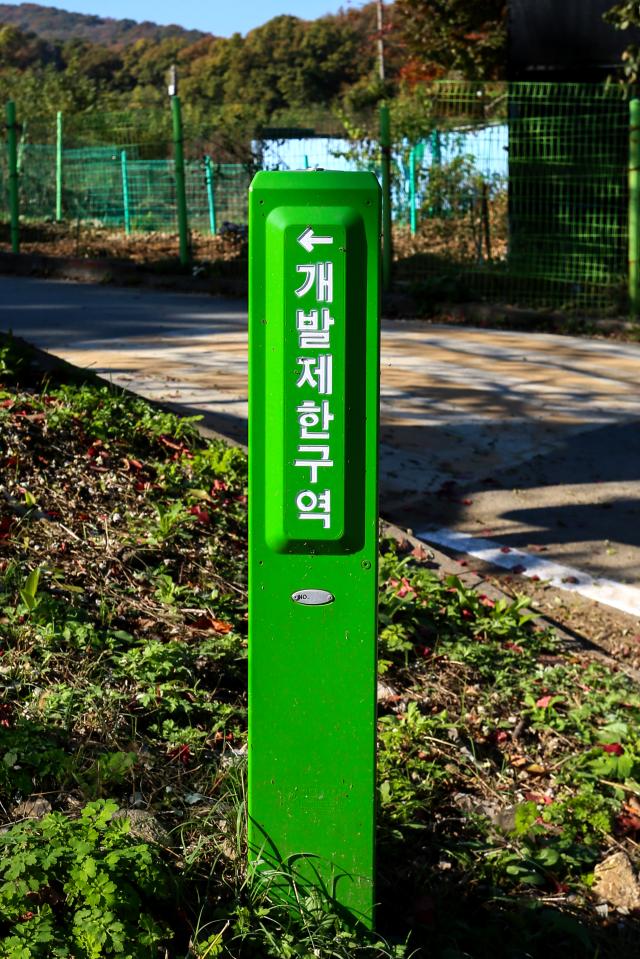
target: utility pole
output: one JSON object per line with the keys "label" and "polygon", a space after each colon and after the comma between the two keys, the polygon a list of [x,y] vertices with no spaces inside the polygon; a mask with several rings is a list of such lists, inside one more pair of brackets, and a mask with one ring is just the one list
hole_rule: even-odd
{"label": "utility pole", "polygon": [[186,177],[184,151],[184,139],[180,99],[178,95],[178,80],[177,69],[174,63],[169,70],[168,92],[171,104],[173,132],[174,158],[174,168],[176,191],[176,202],[179,237],[179,255],[181,266],[189,266],[190,258],[188,216],[186,193]]}
{"label": "utility pole", "polygon": [[385,77],[385,69],[384,46],[383,32],[384,26],[384,0],[377,0],[377,21],[378,43],[378,51],[379,73],[380,80],[384,83]]}
{"label": "utility pole", "polygon": [[[389,291],[391,284],[392,258],[391,191],[391,137],[389,107],[386,101],[382,100],[380,104],[380,143],[382,202],[382,287],[385,292]],[[384,0],[377,0],[378,64],[381,85],[384,89],[385,73],[384,40]]]}

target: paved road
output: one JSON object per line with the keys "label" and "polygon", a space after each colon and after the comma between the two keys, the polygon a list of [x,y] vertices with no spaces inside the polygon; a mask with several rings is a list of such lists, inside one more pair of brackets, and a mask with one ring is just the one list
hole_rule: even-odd
{"label": "paved road", "polygon": [[[383,324],[382,357],[382,497],[384,515],[415,529],[443,527],[523,550],[544,548],[545,557],[630,584],[640,585],[640,346],[549,335],[502,332],[394,321]],[[0,277],[0,325],[82,367],[88,367],[141,394],[178,405],[184,411],[203,413],[209,425],[240,439],[246,435],[246,307],[235,300],[17,278]]]}

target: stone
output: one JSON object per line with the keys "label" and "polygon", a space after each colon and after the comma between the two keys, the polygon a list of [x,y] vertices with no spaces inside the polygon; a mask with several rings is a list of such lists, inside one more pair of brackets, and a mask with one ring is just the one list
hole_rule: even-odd
{"label": "stone", "polygon": [[41,819],[53,810],[50,802],[42,797],[35,797],[24,800],[13,807],[11,811],[12,816],[14,820]]}
{"label": "stone", "polygon": [[628,856],[621,851],[613,854],[597,865],[594,870],[596,880],[593,887],[593,891],[598,898],[619,910],[631,911],[640,909],[640,884],[638,877]]}
{"label": "stone", "polygon": [[377,686],[377,701],[381,703],[397,701],[398,698],[397,691],[394,687],[378,679]]}
{"label": "stone", "polygon": [[134,837],[148,843],[153,843],[167,847],[172,845],[172,840],[166,829],[161,825],[153,814],[145,810],[137,809],[118,809],[113,816],[113,820],[128,819],[130,826],[130,834]]}

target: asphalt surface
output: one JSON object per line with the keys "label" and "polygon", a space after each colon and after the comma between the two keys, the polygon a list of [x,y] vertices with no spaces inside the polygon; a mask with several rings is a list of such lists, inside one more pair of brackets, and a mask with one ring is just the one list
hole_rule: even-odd
{"label": "asphalt surface", "polygon": [[[640,346],[612,341],[387,321],[383,323],[382,356],[381,509],[386,518],[417,530],[443,527],[472,536],[485,537],[510,548],[542,552],[548,559],[640,587]],[[173,404],[184,413],[201,413],[210,427],[242,441],[246,437],[247,341],[246,304],[222,298],[0,276],[0,329],[10,329],[42,348],[146,396]]]}

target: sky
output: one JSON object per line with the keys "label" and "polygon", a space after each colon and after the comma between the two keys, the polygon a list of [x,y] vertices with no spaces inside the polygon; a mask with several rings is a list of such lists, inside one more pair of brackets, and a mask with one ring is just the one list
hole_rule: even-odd
{"label": "sky", "polygon": [[161,24],[176,23],[187,28],[207,31],[219,36],[230,36],[235,32],[244,33],[278,15],[286,13],[305,19],[314,19],[326,13],[335,13],[339,9],[362,5],[362,0],[178,0],[85,0],[33,0],[44,6],[55,7],[77,13],[94,14],[106,17],[148,20]]}

